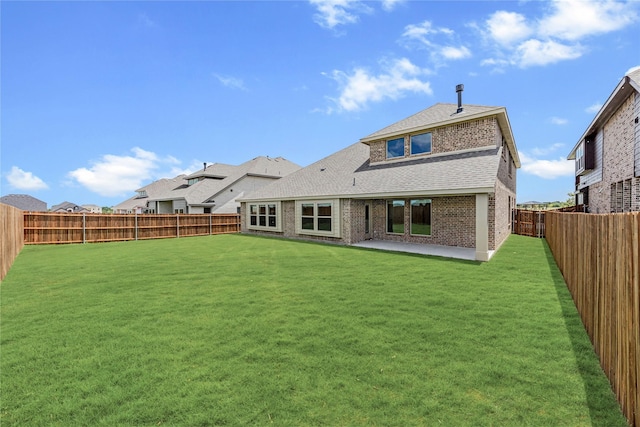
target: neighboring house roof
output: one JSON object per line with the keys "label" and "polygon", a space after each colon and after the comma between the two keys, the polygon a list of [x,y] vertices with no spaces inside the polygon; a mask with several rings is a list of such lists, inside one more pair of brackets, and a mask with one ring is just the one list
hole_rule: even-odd
{"label": "neighboring house roof", "polygon": [[242,201],[248,201],[278,199],[307,199],[323,197],[357,198],[391,196],[470,194],[494,191],[500,157],[498,148],[484,149],[466,152],[437,154],[416,159],[370,164],[369,159],[370,152],[368,146],[362,143],[356,143],[286,177],[242,198]]}
{"label": "neighboring house roof", "polygon": [[25,211],[39,212],[40,211],[47,211],[47,203],[29,195],[25,194],[11,194],[0,197],[0,203],[12,206]]}
{"label": "neighboring house roof", "polygon": [[444,103],[438,103],[430,107],[371,134],[359,140],[364,143],[369,143],[377,140],[394,138],[393,137],[415,132],[425,129],[446,126],[460,122],[496,116],[517,168],[521,167],[519,156],[516,149],[512,131],[505,107],[485,106],[464,104],[461,112],[457,112],[458,104]]}
{"label": "neighboring house roof", "polygon": [[630,70],[621,80],[597,114],[568,155],[568,160],[575,160],[576,156],[576,151],[585,138],[597,131],[609,120],[622,104],[626,100],[635,92],[640,93],[640,65]]}
{"label": "neighboring house roof", "polygon": [[237,166],[226,165],[217,163],[209,166],[205,169],[187,176],[185,180],[202,177],[206,178],[189,186],[182,186],[150,198],[148,200],[166,200],[185,199],[188,205],[213,205],[215,196],[246,176],[253,176],[273,178],[281,178],[300,169],[300,166],[281,157],[272,158],[260,156]]}
{"label": "neighboring house roof", "polygon": [[79,205],[69,202],[66,201],[59,204],[52,206],[51,209],[52,212],[87,212],[88,210]]}
{"label": "neighboring house roof", "polygon": [[185,174],[172,178],[162,178],[136,190],[138,194],[114,206],[113,209],[118,211],[125,210],[133,210],[139,207],[143,208],[146,207],[147,201],[151,198],[161,194],[165,193],[185,184]]}

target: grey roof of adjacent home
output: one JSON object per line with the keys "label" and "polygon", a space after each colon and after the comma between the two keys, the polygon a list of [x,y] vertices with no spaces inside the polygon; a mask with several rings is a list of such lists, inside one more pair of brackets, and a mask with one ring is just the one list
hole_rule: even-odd
{"label": "grey roof of adjacent home", "polygon": [[[215,163],[200,171],[193,173],[185,178],[184,186],[149,198],[149,200],[166,200],[185,199],[189,205],[197,205],[210,203],[215,196],[246,176],[257,176],[277,179],[288,175],[300,169],[300,166],[281,157],[272,158],[263,156],[259,156],[240,165],[236,166]],[[186,180],[199,177],[209,177],[187,187]]]}
{"label": "grey roof of adjacent home", "polygon": [[24,211],[39,212],[47,211],[47,203],[27,194],[11,194],[0,197],[0,203],[8,205],[15,207]]}
{"label": "grey roof of adjacent home", "polygon": [[473,194],[494,191],[497,175],[501,148],[488,148],[462,152],[437,154],[418,158],[370,164],[369,159],[369,145],[358,142],[343,149],[311,165],[243,197],[238,201],[281,200],[324,198],[365,198],[372,197],[448,195],[455,194]]}
{"label": "grey roof of adjacent home", "polygon": [[81,206],[71,202],[65,201],[61,203],[53,206],[51,208],[52,213],[53,212],[58,212],[62,211],[65,212],[69,212],[69,211],[73,213],[78,212],[87,212],[88,210]]}
{"label": "grey roof of adjacent home", "polygon": [[136,190],[137,194],[142,191],[146,192],[146,196],[141,196],[138,194],[118,204],[113,207],[114,210],[132,210],[138,207],[146,207],[147,201],[151,198],[176,188],[184,184],[186,175],[182,174],[172,178],[163,178],[153,182]]}
{"label": "grey roof of adjacent home", "polygon": [[640,65],[629,70],[621,80],[611,94],[580,138],[574,146],[567,157],[570,160],[574,160],[578,147],[586,137],[600,129],[606,123],[622,104],[630,96],[634,93],[640,93]]}

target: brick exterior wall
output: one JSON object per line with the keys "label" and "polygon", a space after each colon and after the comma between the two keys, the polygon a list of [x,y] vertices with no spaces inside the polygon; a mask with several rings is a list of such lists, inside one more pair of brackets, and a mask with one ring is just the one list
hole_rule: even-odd
{"label": "brick exterior wall", "polygon": [[602,181],[589,186],[589,212],[594,213],[609,213],[616,210],[616,206],[612,205],[612,200],[616,200],[615,196],[616,186],[611,185],[631,179],[631,211],[640,211],[640,178],[634,178],[634,163],[635,121],[634,97],[630,96],[605,124],[601,131],[603,136],[602,171]]}
{"label": "brick exterior wall", "polygon": [[[495,145],[499,139],[499,126],[496,118],[491,117],[468,122],[464,122],[442,127],[421,131],[418,133],[432,132],[432,154],[436,154],[469,149],[484,147]],[[386,160],[386,140],[379,140],[370,143],[370,159],[371,163],[378,162]],[[404,136],[405,159],[410,157],[410,134]]]}

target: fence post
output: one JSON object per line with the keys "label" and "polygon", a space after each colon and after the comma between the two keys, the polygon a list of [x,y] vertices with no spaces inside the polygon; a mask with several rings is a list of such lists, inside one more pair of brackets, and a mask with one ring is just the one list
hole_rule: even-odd
{"label": "fence post", "polygon": [[87,243],[86,242],[86,213],[83,212],[83,218],[82,222],[83,232],[83,244]]}
{"label": "fence post", "polygon": [[176,230],[177,234],[176,237],[178,238],[180,237],[179,228],[179,214],[176,214]]}
{"label": "fence post", "polygon": [[137,216],[137,212],[136,210],[135,215],[134,229],[135,231],[135,239],[137,242],[138,238],[138,225]]}
{"label": "fence post", "polygon": [[212,234],[212,215],[210,212],[209,223],[209,230],[211,236]]}

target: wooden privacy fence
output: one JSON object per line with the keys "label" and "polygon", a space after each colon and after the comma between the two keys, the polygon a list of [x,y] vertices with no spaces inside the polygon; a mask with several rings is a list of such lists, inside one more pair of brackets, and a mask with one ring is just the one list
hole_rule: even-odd
{"label": "wooden privacy fence", "polygon": [[563,275],[604,371],[609,379],[623,411],[631,426],[640,427],[640,212],[602,215],[546,212],[546,238],[555,259]]}
{"label": "wooden privacy fence", "polygon": [[23,211],[12,206],[0,204],[0,280],[3,280],[10,268],[13,262],[22,249],[24,244],[23,225]]}
{"label": "wooden privacy fence", "polygon": [[240,232],[240,215],[236,214],[97,214],[24,212],[24,244],[85,243],[170,238],[230,233]]}
{"label": "wooden privacy fence", "polygon": [[515,234],[541,238],[545,237],[545,211],[537,211],[531,210],[515,209],[513,213],[513,233]]}

